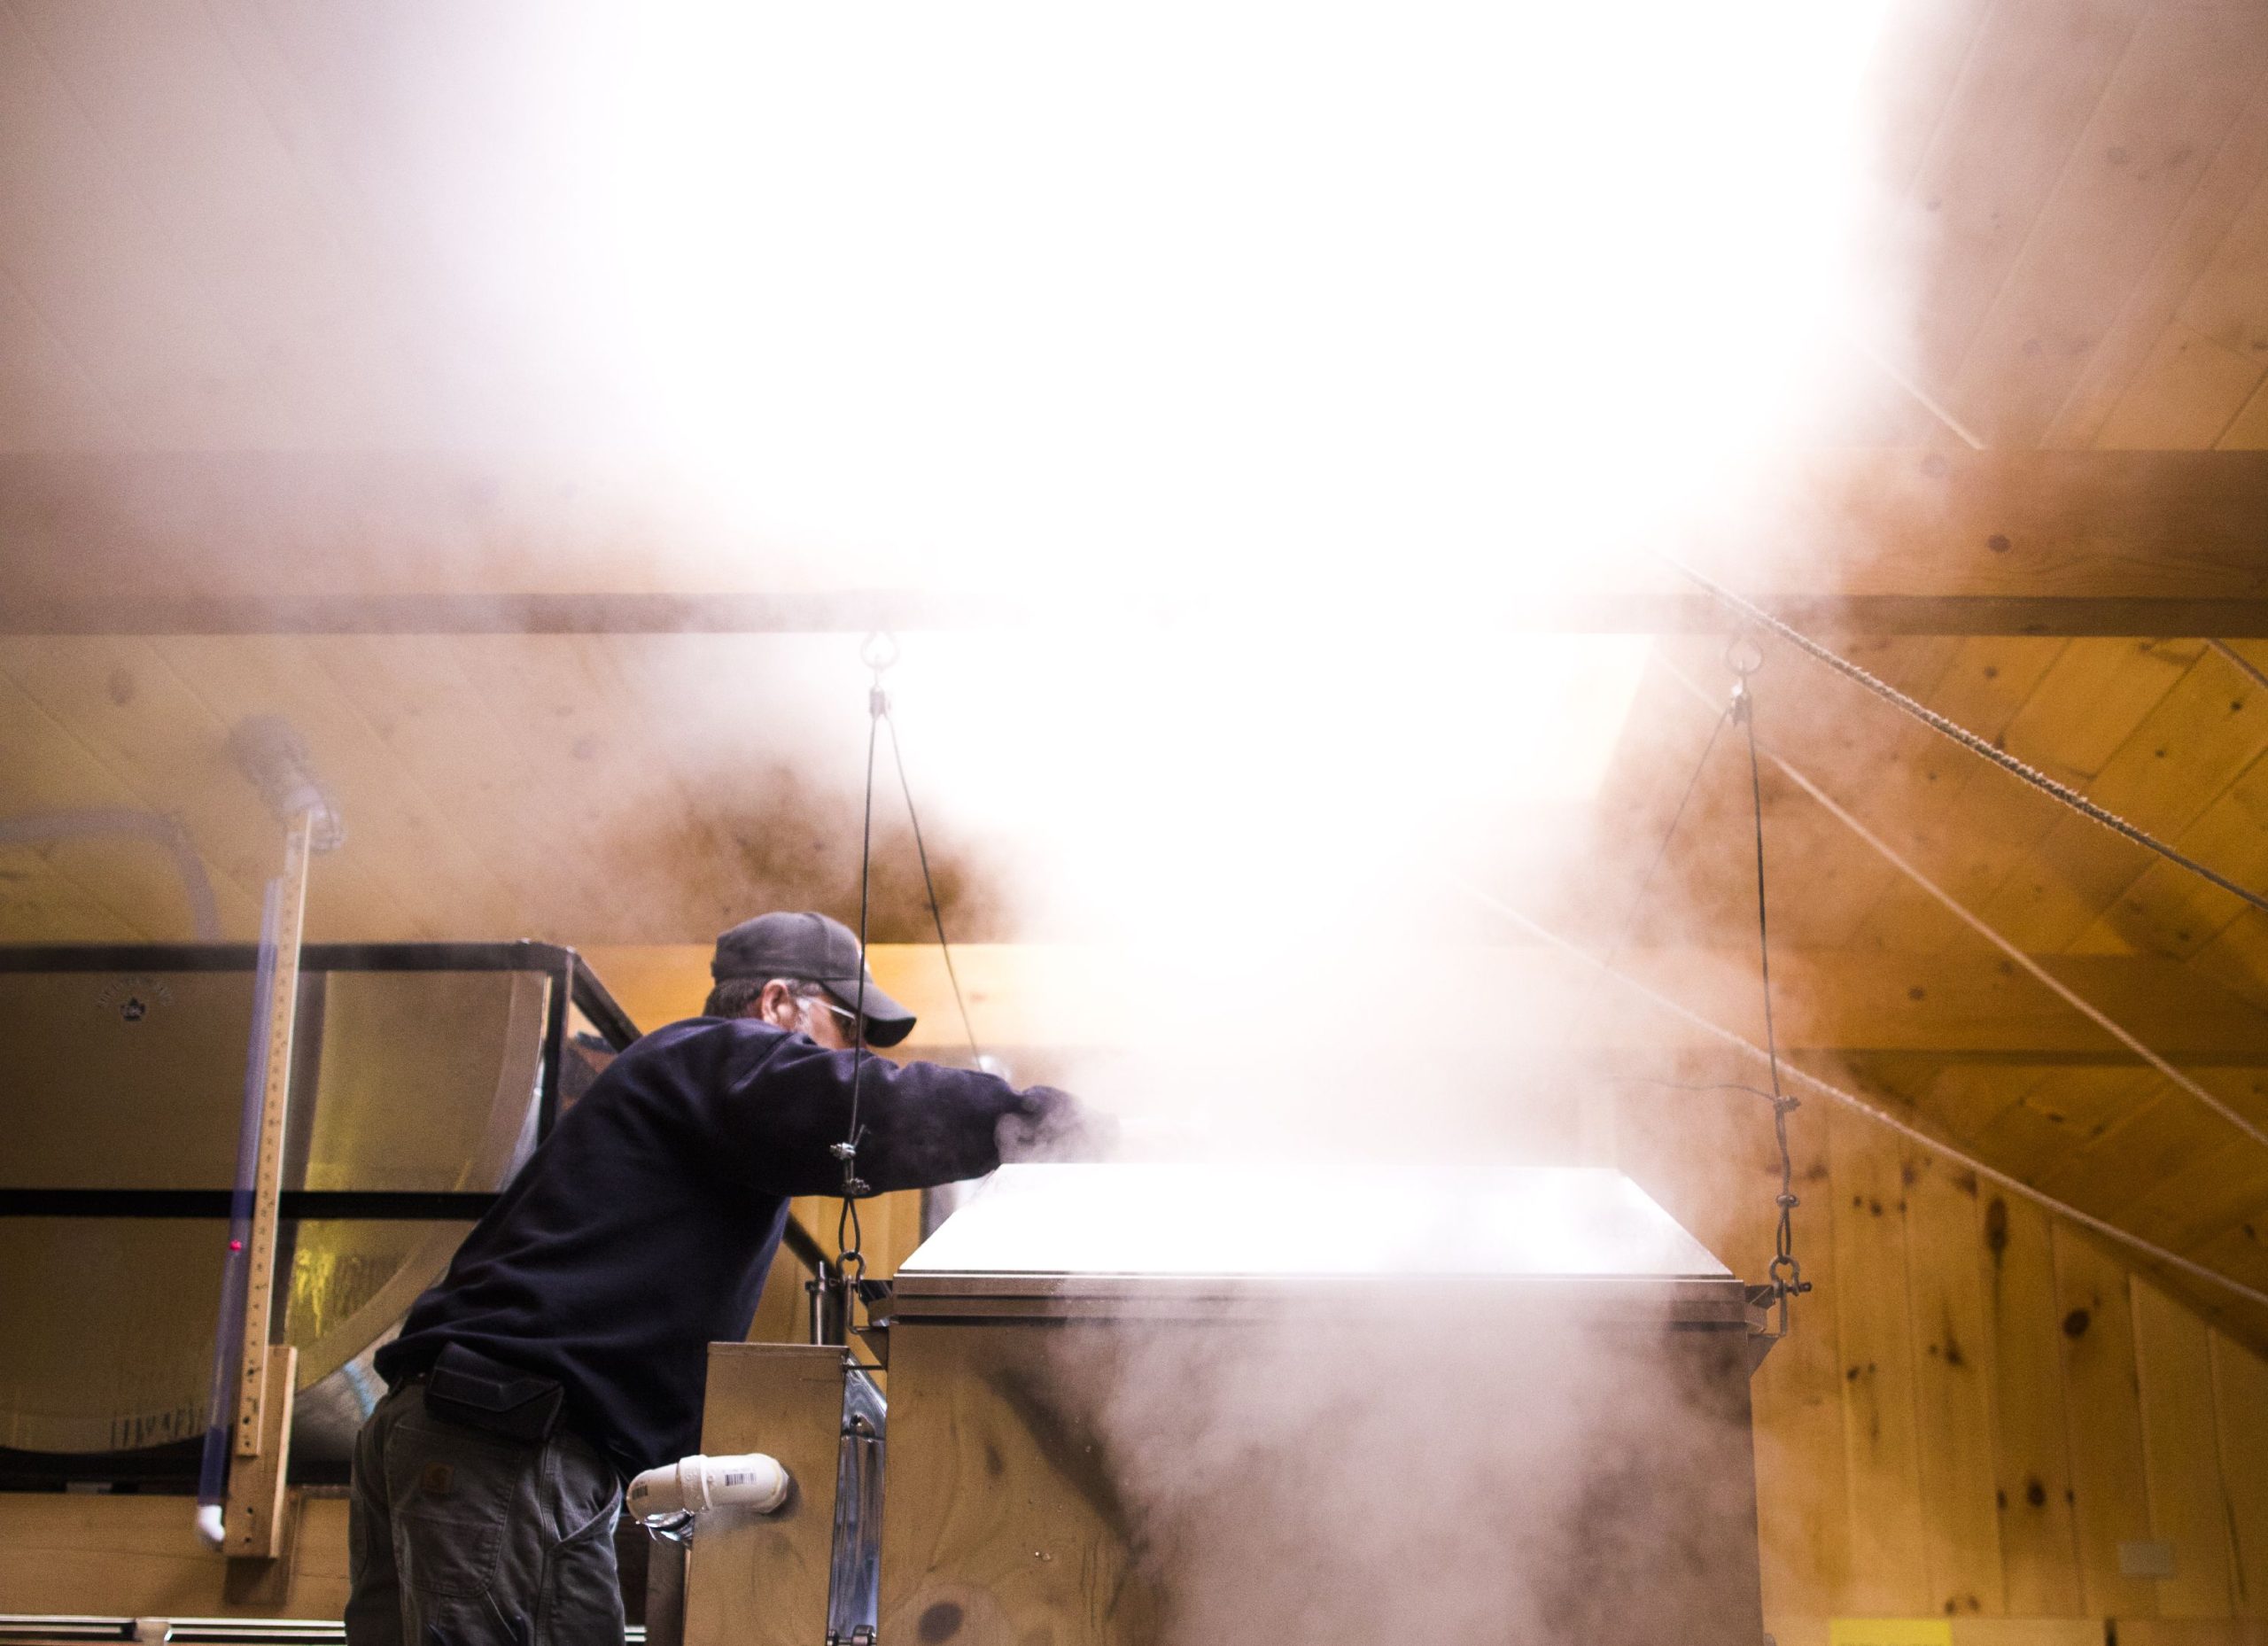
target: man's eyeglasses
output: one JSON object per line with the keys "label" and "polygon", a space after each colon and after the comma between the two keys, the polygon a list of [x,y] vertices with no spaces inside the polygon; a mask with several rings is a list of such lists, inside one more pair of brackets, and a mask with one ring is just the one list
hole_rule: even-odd
{"label": "man's eyeglasses", "polygon": [[855,1042],[857,1038],[858,1013],[839,1005],[828,995],[817,988],[799,992],[798,998],[819,1005],[835,1018],[846,1041]]}

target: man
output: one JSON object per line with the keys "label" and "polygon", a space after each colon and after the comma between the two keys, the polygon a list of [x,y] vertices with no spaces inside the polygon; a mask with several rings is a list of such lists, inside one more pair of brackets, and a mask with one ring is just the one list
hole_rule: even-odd
{"label": "man", "polygon": [[874,984],[850,930],[824,914],[767,913],[718,938],[705,1014],[648,1034],[617,1059],[554,1128],[376,1361],[390,1386],[357,1440],[350,1519],[353,1589],[346,1617],[351,1646],[619,1646],[624,1628],[611,1542],[623,1479],[696,1450],[708,1342],[744,1338],[787,1220],[788,1197],[841,1192],[855,1064],[860,1066],[856,1175],[874,1192],[928,1186],[981,1175],[998,1164],[1003,1142],[1055,1133],[1073,1120],[1070,1099],[1044,1087],[1019,1093],[994,1075],[917,1062],[900,1067],[848,1051],[862,1003],[867,1044],[894,1045],[915,1019]]}

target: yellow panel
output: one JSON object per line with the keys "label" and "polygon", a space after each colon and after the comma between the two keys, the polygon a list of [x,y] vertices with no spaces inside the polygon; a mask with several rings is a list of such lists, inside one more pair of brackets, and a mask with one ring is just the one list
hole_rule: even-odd
{"label": "yellow panel", "polygon": [[1952,1624],[1942,1619],[1836,1619],[1831,1621],[1829,1634],[1829,1646],[1953,1646]]}

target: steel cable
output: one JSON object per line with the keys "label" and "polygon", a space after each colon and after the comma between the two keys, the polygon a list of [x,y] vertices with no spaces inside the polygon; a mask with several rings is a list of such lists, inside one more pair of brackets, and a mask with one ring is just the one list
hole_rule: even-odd
{"label": "steel cable", "polygon": [[[1784,776],[1938,904],[2045,987],[2116,1040],[2138,1059],[2252,1141],[2268,1148],[2268,1131],[2250,1122],[2049,972],[2033,957],[1971,912],[1782,756],[1767,748],[1765,755]],[[1705,690],[1673,664],[1665,662],[1666,672],[1697,699],[1707,702]]]}
{"label": "steel cable", "polygon": [[2107,829],[2210,882],[2262,912],[2268,912],[2268,899],[2192,858],[1936,711],[1674,557],[1656,551],[1665,563],[1736,613],[1953,741]]}
{"label": "steel cable", "polygon": [[[2268,1293],[2245,1285],[2204,1265],[2137,1237],[2110,1223],[2056,1199],[1912,1125],[1878,1106],[1790,1064],[1789,1076],[1817,1094],[1868,1118],[1940,1157],[1954,1162],[2019,1197],[2163,1265],[2267,1308]],[[1597,957],[1477,886],[1463,881],[1456,882],[1465,894],[1552,947],[1607,974],[1628,990],[1708,1036],[1760,1061],[1769,1061],[1764,1049],[1619,969],[1608,967]]]}

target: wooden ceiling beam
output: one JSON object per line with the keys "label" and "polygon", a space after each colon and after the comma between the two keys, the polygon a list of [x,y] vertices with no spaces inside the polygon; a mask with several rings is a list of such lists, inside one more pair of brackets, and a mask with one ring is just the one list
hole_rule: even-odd
{"label": "wooden ceiling beam", "polygon": [[[1099,591],[1080,607],[1025,595],[786,585],[777,548],[726,540],[698,500],[657,472],[567,459],[485,458],[461,454],[159,454],[124,456],[0,454],[0,534],[11,571],[0,597],[0,633],[746,633],[990,627],[1090,617],[1171,619],[1207,605],[1204,595],[1165,588]],[[1739,494],[1668,549],[1801,626],[1852,633],[2268,636],[2268,452],[2057,453],[1823,450],[1778,454]],[[1723,631],[1724,610],[1656,562],[1504,608],[1506,625],[1627,632]],[[773,586],[725,586],[718,565],[752,565]],[[1633,454],[1632,484],[1644,483],[1644,454]]]}
{"label": "wooden ceiling beam", "polygon": [[[1886,1055],[2069,1067],[2130,1065],[2132,1057],[2034,981],[1993,957],[1894,956],[1868,951],[1787,950],[1773,956],[1780,1041],[1791,1054]],[[1427,969],[1428,1020],[1448,1043],[1519,1057],[1574,1045],[1633,1050],[1709,1048],[1720,1044],[1544,949],[1469,947],[1446,951]],[[1205,1039],[1200,1026],[1166,1026],[1156,1014],[1157,966],[1133,953],[1090,945],[957,944],[954,958],[981,1043],[990,1048],[1084,1047],[1181,1054]],[[2176,962],[2147,956],[2049,956],[2042,964],[2165,1056],[2191,1068],[2268,1067],[2268,1016]],[[1628,972],[1712,1020],[1761,1041],[1753,951],[1647,948],[1625,958]],[[705,945],[590,949],[596,972],[643,1028],[696,1011],[709,985]],[[907,1048],[917,1056],[966,1049],[948,979],[934,946],[876,943],[872,964],[878,982],[920,1018]],[[1282,1000],[1240,997],[1238,1015],[1248,1045],[1322,1033],[1315,990],[1281,979]],[[1409,1024],[1400,1020],[1379,1028],[1349,1020],[1332,1029],[1350,1051],[1408,1042]]]}

